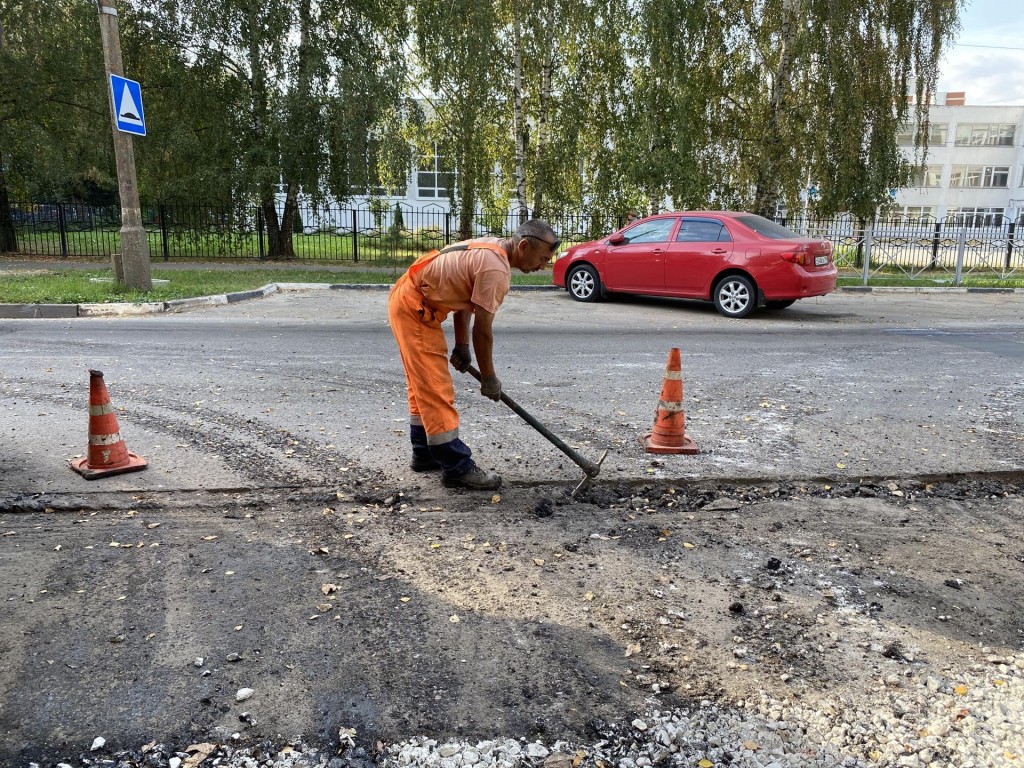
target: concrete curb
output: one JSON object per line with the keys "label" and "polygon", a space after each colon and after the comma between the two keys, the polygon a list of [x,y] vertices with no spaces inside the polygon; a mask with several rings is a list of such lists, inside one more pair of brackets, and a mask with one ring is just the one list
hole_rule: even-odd
{"label": "concrete curb", "polygon": [[45,319],[78,317],[78,305],[50,304],[0,304],[0,317],[5,319],[40,318]]}
{"label": "concrete curb", "polygon": [[[391,291],[391,284],[271,283],[259,288],[247,291],[158,302],[138,303],[37,304],[0,304],[0,319],[61,319],[81,317],[119,317],[176,312],[198,307],[216,306],[265,297],[273,293],[288,291],[325,290]],[[908,293],[929,294],[952,293],[1004,294],[1024,294],[1024,288],[904,287],[841,286],[835,290],[856,293]],[[553,285],[513,285],[510,290],[517,292],[559,292],[565,290]]]}
{"label": "concrete curb", "polygon": [[166,311],[166,302],[152,302],[150,303],[125,303],[83,304],[77,305],[78,317],[97,316],[129,316],[158,313]]}

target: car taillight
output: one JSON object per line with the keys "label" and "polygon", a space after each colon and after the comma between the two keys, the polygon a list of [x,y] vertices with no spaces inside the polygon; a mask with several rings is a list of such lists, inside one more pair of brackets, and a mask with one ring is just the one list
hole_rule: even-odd
{"label": "car taillight", "polygon": [[792,263],[800,264],[802,265],[806,263],[805,252],[804,247],[799,247],[791,252],[786,252],[781,254],[782,260]]}

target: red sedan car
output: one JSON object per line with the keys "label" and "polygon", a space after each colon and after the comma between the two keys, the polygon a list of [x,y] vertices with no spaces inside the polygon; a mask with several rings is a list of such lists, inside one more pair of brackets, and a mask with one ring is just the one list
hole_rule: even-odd
{"label": "red sedan car", "polygon": [[837,272],[832,260],[832,247],[829,241],[803,237],[763,217],[748,213],[716,211],[665,213],[642,219],[603,239],[570,247],[553,265],[553,281],[578,301],[589,302],[617,292],[685,298],[713,301],[720,314],[741,319],[761,305],[769,309],[783,309],[801,298],[825,295],[835,289]]}

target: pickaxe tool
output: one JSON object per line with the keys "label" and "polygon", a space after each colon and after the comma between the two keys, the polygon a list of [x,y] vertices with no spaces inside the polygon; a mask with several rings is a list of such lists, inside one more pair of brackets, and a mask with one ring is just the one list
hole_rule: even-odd
{"label": "pickaxe tool", "polygon": [[[504,403],[560,450],[584,471],[585,476],[569,495],[573,498],[599,474],[600,468],[607,454],[607,449],[603,452],[597,462],[589,461],[554,434],[503,391],[499,399]],[[478,381],[482,381],[481,374],[474,366],[470,365],[467,372]]]}

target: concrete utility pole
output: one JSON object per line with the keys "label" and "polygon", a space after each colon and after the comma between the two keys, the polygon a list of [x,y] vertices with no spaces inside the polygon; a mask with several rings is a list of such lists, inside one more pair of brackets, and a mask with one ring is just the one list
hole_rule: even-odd
{"label": "concrete utility pole", "polygon": [[[117,128],[117,107],[110,86],[110,74],[124,76],[115,0],[97,0],[104,56],[108,97],[110,101],[115,157],[122,214],[121,241],[121,260],[123,267],[123,283],[127,288],[149,291],[152,287],[150,254],[147,235],[142,225],[132,138]],[[115,275],[121,278],[115,262]]]}

